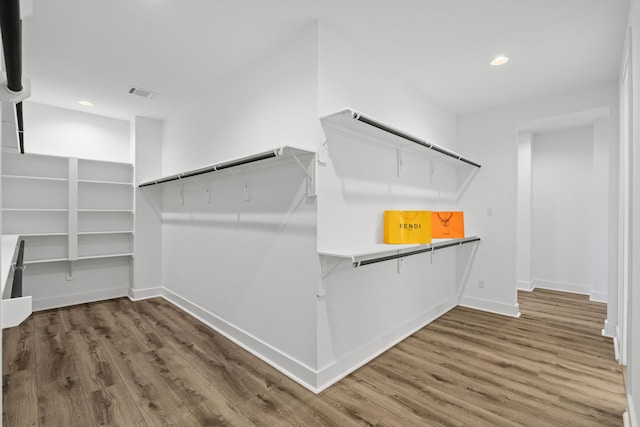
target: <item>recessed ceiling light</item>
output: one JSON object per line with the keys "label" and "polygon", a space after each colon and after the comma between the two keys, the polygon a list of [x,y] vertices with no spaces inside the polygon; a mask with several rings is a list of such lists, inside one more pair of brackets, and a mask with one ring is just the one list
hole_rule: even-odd
{"label": "recessed ceiling light", "polygon": [[94,104],[89,101],[85,100],[81,100],[77,102],[81,105],[83,106],[88,107],[94,106],[92,105]]}
{"label": "recessed ceiling light", "polygon": [[495,58],[489,63],[493,66],[498,66],[506,64],[509,60],[509,58],[505,56],[499,56]]}

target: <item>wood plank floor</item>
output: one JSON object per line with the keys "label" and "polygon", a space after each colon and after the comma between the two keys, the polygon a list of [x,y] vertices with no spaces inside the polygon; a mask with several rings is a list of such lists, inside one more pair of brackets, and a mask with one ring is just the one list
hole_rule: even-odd
{"label": "wood plank floor", "polygon": [[343,426],[360,425],[391,426],[621,426],[626,403],[620,366],[615,362],[612,341],[600,335],[606,311],[605,305],[591,302],[584,296],[540,290],[519,294],[522,318],[514,319],[458,307],[328,389],[316,396],[161,298],[137,302],[119,299],[36,313],[20,326],[3,331],[3,418],[5,426],[210,426]]}

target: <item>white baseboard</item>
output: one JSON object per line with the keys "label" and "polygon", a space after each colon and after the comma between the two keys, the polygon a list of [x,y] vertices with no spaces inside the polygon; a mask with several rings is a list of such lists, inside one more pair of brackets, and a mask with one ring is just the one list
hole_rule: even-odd
{"label": "white baseboard", "polygon": [[352,351],[346,355],[326,366],[318,370],[317,377],[317,388],[316,393],[320,392],[377,357],[438,318],[456,306],[454,297],[452,299],[429,309],[404,324],[397,327],[393,330]]}
{"label": "white baseboard", "polygon": [[532,289],[538,288],[579,294],[586,295],[591,295],[591,286],[587,285],[556,281],[550,281],[546,280],[534,279],[532,282]]}
{"label": "white baseboard", "polygon": [[346,376],[436,319],[451,309],[455,307],[455,300],[448,301],[430,309],[406,323],[360,347],[327,366],[317,370],[302,363],[256,337],[175,293],[163,287],[163,297],[168,301],[184,310],[233,342],[269,364],[314,393],[318,393]]}
{"label": "white baseboard", "polygon": [[616,338],[616,334],[617,330],[616,325],[615,323],[611,322],[607,319],[606,318],[604,325],[604,327],[602,331],[602,335],[606,337],[612,338]]}
{"label": "white baseboard", "polygon": [[640,421],[638,418],[638,412],[637,412],[635,407],[634,402],[632,395],[627,395],[627,402],[628,407],[627,409],[627,413],[629,420],[630,426],[633,427],[640,427]]}
{"label": "white baseboard", "polygon": [[128,286],[124,286],[124,287],[95,290],[90,292],[80,293],[44,298],[33,298],[32,305],[33,311],[38,311],[91,302],[128,296]]}
{"label": "white baseboard", "polygon": [[517,289],[520,290],[525,291],[529,291],[529,292],[533,290],[533,282],[531,281],[524,281],[518,280],[517,283]]}
{"label": "white baseboard", "polygon": [[463,296],[460,299],[458,304],[461,306],[475,309],[516,318],[520,317],[519,306],[517,303],[513,305],[501,303],[493,301],[470,297]]}
{"label": "white baseboard", "polygon": [[307,366],[259,339],[192,302],[163,287],[163,297],[167,300],[198,319],[233,342],[280,371],[311,391],[317,393],[317,374],[313,368]]}
{"label": "white baseboard", "polygon": [[128,294],[129,298],[133,301],[137,301],[157,297],[161,297],[163,294],[163,287],[155,287],[153,288],[138,289],[134,289],[128,288]]}
{"label": "white baseboard", "polygon": [[590,294],[590,301],[605,303],[609,302],[608,301],[608,296],[607,292],[591,291]]}

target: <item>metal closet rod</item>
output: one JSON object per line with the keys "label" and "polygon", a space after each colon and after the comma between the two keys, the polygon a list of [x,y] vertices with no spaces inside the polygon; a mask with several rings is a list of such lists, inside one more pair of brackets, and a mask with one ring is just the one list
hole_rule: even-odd
{"label": "metal closet rod", "polygon": [[456,153],[428,142],[421,140],[410,135],[367,117],[358,112],[353,112],[353,118],[361,122],[369,125],[402,138],[440,153],[456,159],[460,161],[479,168],[481,167],[481,165],[468,159],[467,159]]}
{"label": "metal closet rod", "polygon": [[14,270],[14,276],[12,286],[11,294],[11,298],[18,298],[22,297],[22,279],[24,267],[23,259],[24,255],[24,251],[25,241],[21,239],[16,263]]}
{"label": "metal closet rod", "polygon": [[449,242],[439,244],[437,243],[433,245],[426,248],[421,249],[400,254],[396,254],[387,256],[370,259],[356,262],[353,262],[353,267],[358,267],[376,263],[405,257],[419,254],[438,250],[450,247],[459,246],[464,244],[476,242],[482,240],[478,237],[470,237],[465,239]]}
{"label": "metal closet rod", "polygon": [[208,173],[222,170],[276,157],[281,156],[284,151],[275,149],[275,150],[246,157],[239,159],[225,162],[178,174],[166,177],[160,179],[139,184],[138,187],[144,187],[192,177]]}
{"label": "metal closet rod", "polygon": [[25,154],[24,147],[24,133],[23,110],[23,106],[22,102],[15,104],[17,121],[19,145],[20,154]]}
{"label": "metal closet rod", "polygon": [[[6,85],[9,90],[13,92],[19,92],[23,90],[22,81],[22,23],[20,17],[20,0],[0,0],[0,30],[2,41],[7,80]],[[18,138],[20,153],[24,155],[24,131],[22,102],[15,103],[15,109],[17,120]]]}

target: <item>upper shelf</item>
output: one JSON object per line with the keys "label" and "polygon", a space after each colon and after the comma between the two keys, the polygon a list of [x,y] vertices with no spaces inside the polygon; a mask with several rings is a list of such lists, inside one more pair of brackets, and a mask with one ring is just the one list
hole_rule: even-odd
{"label": "upper shelf", "polygon": [[289,163],[296,160],[307,159],[315,155],[315,152],[288,146],[283,146],[278,148],[244,157],[213,164],[196,169],[138,184],[138,187],[142,187],[190,178],[204,174],[216,172],[246,165],[256,166],[275,166],[279,164]]}
{"label": "upper shelf", "polygon": [[340,130],[354,133],[385,142],[399,148],[415,147],[419,150],[432,150],[437,157],[442,157],[449,158],[480,169],[481,165],[464,157],[457,153],[421,139],[372,118],[350,108],[346,108],[335,113],[325,116],[320,119],[327,135],[336,130]]}

